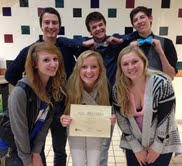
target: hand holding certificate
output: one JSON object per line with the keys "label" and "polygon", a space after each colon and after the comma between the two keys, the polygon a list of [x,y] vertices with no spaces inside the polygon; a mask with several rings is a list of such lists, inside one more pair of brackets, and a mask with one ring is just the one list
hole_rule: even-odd
{"label": "hand holding certificate", "polygon": [[69,136],[77,136],[96,137],[104,137],[108,138],[110,137],[111,121],[111,106],[107,106],[89,105],[84,105],[72,104],[71,107],[70,116],[72,120],[72,121],[69,128]]}

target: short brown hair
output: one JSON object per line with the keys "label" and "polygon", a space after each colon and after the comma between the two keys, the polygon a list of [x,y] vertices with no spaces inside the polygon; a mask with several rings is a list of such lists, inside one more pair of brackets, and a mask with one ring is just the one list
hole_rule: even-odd
{"label": "short brown hair", "polygon": [[142,6],[139,6],[135,8],[130,12],[130,19],[132,26],[133,24],[133,19],[135,15],[139,12],[142,12],[149,17],[151,16],[152,12],[152,10],[146,7]]}
{"label": "short brown hair", "polygon": [[86,18],[85,23],[86,26],[88,31],[90,32],[90,30],[89,23],[93,21],[98,21],[103,20],[103,21],[106,25],[106,21],[104,16],[99,12],[95,11],[96,12],[92,12],[88,14]]}

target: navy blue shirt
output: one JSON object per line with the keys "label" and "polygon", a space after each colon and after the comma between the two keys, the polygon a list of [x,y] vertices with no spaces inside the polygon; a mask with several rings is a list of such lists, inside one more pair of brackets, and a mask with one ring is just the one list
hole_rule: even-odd
{"label": "navy blue shirt", "polygon": [[[99,45],[101,44],[96,44],[101,46],[97,47],[95,51],[98,51],[102,56],[106,70],[107,77],[111,87],[113,86],[115,82],[115,78],[117,65],[117,59],[119,54],[122,49],[128,45],[132,38],[133,38],[131,34],[127,34],[129,35],[122,35],[119,37],[123,38],[124,42],[121,44],[116,44],[108,45],[108,46],[104,44],[105,42],[110,36],[106,36],[104,40],[100,43],[103,43],[103,44]],[[81,43],[90,39],[93,39],[93,36],[92,38],[86,37],[79,37],[77,41],[80,40]],[[86,48],[82,47],[82,52],[89,49],[90,48]],[[78,45],[77,47],[79,47]]]}
{"label": "navy blue shirt", "polygon": [[[25,68],[25,63],[28,51],[31,45],[28,46],[22,49],[18,55],[15,59],[9,66],[6,72],[5,77],[6,80],[13,85],[17,85],[16,84],[22,77],[22,73],[24,72]],[[64,63],[65,67],[65,71],[67,75],[68,78],[72,72],[73,68],[75,64],[75,59],[73,55],[77,55],[78,54],[76,46],[72,47],[72,42],[71,44],[72,39],[69,39],[60,37],[60,38],[57,39],[56,46],[59,48],[63,55]],[[43,42],[43,40],[41,36],[40,39],[35,42]]]}

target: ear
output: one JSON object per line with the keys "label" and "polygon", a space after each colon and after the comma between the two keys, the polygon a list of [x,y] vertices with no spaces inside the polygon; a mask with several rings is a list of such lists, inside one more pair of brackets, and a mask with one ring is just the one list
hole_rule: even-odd
{"label": "ear", "polygon": [[153,16],[149,16],[149,19],[152,26],[153,19]]}
{"label": "ear", "polygon": [[37,69],[39,67],[34,63],[36,62],[32,62],[32,65],[34,69]]}
{"label": "ear", "polygon": [[43,33],[42,25],[40,28]]}
{"label": "ear", "polygon": [[89,31],[90,35],[92,36],[94,35],[90,32],[92,31]]}

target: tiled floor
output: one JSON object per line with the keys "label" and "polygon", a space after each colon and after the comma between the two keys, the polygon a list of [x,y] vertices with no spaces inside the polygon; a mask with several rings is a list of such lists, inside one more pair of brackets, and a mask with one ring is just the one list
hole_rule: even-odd
{"label": "tiled floor", "polygon": [[[124,154],[120,148],[119,147],[120,134],[121,134],[119,127],[116,124],[114,131],[111,146],[109,150],[109,161],[108,166],[126,166],[126,163]],[[53,166],[53,152],[51,142],[51,136],[49,132],[46,142],[46,148],[47,162],[47,166]],[[182,156],[178,156],[174,158],[173,158],[171,162],[170,166],[182,166]],[[68,144],[66,148],[68,157],[67,156],[68,163],[67,161],[67,166],[71,166],[72,164],[69,148]],[[182,139],[182,124],[179,124],[178,127],[179,127],[181,139]]]}
{"label": "tiled floor", "polygon": [[[112,141],[109,151],[109,159],[108,166],[126,166],[126,163],[124,154],[120,148],[119,147],[120,134],[121,134],[120,130],[116,124],[115,126]],[[178,125],[180,133],[181,139],[182,140],[182,101],[181,103],[182,99],[182,77],[177,77],[173,80],[174,90],[175,88],[177,106],[176,107],[176,114],[177,120],[179,123]],[[51,142],[51,137],[49,133],[47,139],[46,143],[46,147],[47,163],[48,166],[53,166],[53,152]],[[177,157],[176,157],[171,160],[170,166],[182,166],[182,155]],[[69,148],[68,144],[66,148],[67,152],[67,156],[68,163],[67,161],[67,166],[72,166],[70,153]]]}

